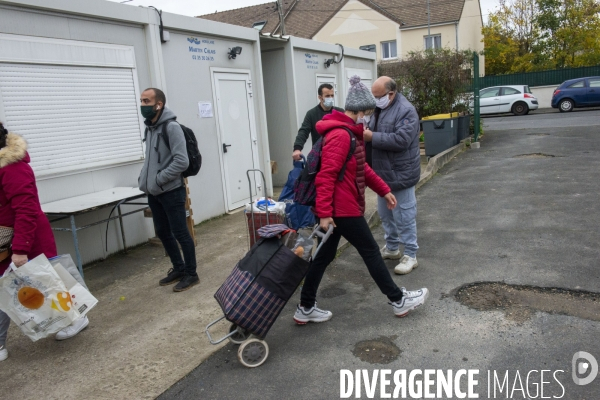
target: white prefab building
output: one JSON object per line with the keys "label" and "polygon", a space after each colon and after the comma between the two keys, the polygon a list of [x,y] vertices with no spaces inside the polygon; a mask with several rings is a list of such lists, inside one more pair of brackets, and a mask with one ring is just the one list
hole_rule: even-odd
{"label": "white prefab building", "polygon": [[[347,48],[342,51],[341,46],[294,37],[275,38],[268,36],[261,36],[261,50],[265,91],[267,123],[268,123],[270,156],[272,160],[277,162],[277,169],[272,177],[274,185],[282,185],[286,183],[288,173],[293,167],[292,159],[293,143],[307,111],[318,104],[317,89],[322,83],[331,83],[335,88],[335,106],[344,107],[350,76],[359,75],[363,83],[369,87],[377,76],[376,55],[371,52]],[[302,151],[306,156],[312,147],[310,136]]]}
{"label": "white prefab building", "polygon": [[[267,177],[266,187],[253,182],[254,195],[271,194],[272,189],[259,34],[256,30],[188,17],[162,13],[162,24],[155,9],[125,5],[99,0],[72,1],[62,0],[0,0],[0,118],[9,130],[21,135],[27,140],[42,204],[121,187],[137,187],[137,180],[144,158],[144,124],[139,112],[139,96],[145,87],[161,88],[167,94],[167,106],[177,114],[178,121],[192,129],[198,138],[203,164],[199,175],[188,179],[195,223],[241,207],[248,198],[247,169],[262,169]],[[79,232],[79,243],[85,263],[122,249],[119,223],[111,222],[106,240],[105,225],[98,225]],[[139,213],[127,216],[124,230],[128,245],[143,243],[154,234],[151,221]],[[76,217],[77,225],[82,226],[107,218],[110,207]],[[60,252],[73,252],[73,242],[70,233],[60,232],[55,234]],[[229,56],[230,50],[238,46],[242,52],[234,58]],[[68,227],[68,220],[54,223],[54,227]],[[122,211],[136,209],[130,205]]]}

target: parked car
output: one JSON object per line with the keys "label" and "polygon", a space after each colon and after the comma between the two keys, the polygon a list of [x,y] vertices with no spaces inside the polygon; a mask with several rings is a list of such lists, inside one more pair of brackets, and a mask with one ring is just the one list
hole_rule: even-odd
{"label": "parked car", "polygon": [[[528,114],[530,110],[538,109],[539,106],[537,98],[533,95],[530,89],[527,85],[512,85],[508,86],[498,86],[486,88],[480,90],[480,114],[504,113],[511,112],[515,115],[524,115]],[[470,102],[470,108],[473,109],[473,102]]]}
{"label": "parked car", "polygon": [[562,112],[569,112],[578,107],[600,106],[600,77],[587,77],[575,79],[565,81],[554,91],[551,103],[552,108],[558,108]]}

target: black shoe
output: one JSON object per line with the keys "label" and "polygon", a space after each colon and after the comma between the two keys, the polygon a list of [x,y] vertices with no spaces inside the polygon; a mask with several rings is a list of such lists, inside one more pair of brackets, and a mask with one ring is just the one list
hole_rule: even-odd
{"label": "black shoe", "polygon": [[196,285],[200,283],[199,277],[197,275],[191,276],[193,275],[185,275],[180,281],[173,289],[174,292],[180,292],[185,291]]}
{"label": "black shoe", "polygon": [[182,280],[184,278],[185,274],[184,272],[176,271],[172,268],[168,271],[167,277],[160,280],[159,282],[160,286],[166,286],[171,285]]}

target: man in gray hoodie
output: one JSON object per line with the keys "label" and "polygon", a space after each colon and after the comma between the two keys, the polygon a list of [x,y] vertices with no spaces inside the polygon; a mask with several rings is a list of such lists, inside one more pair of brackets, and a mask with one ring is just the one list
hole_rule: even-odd
{"label": "man in gray hoodie", "polygon": [[[176,115],[166,107],[166,96],[160,89],[148,88],[141,95],[141,113],[145,120],[146,129],[145,133],[146,151],[145,161],[138,180],[139,188],[148,195],[148,203],[151,208],[156,232],[172,262],[173,267],[168,271],[167,276],[158,282],[162,286],[178,283],[173,290],[177,292],[184,291],[199,283],[194,242],[187,228],[185,207],[186,193],[182,174],[187,168],[189,164],[184,133],[180,125],[176,121]],[[178,246],[178,241],[183,253],[183,259]]]}

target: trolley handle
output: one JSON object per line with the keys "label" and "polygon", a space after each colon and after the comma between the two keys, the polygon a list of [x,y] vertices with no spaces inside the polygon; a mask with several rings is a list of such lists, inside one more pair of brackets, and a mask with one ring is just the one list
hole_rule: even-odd
{"label": "trolley handle", "polygon": [[328,239],[331,235],[333,233],[334,227],[331,223],[328,228],[327,232],[322,231],[320,226],[318,224],[317,226],[313,231],[310,237],[311,238],[315,238],[313,237],[317,236],[321,238],[321,240],[317,248],[311,258],[312,259],[314,260],[323,245]]}
{"label": "trolley handle", "polygon": [[327,232],[323,232],[320,226],[318,225],[314,230],[311,236],[317,236],[321,238],[324,243],[331,235],[334,229],[334,228],[333,224],[329,224],[329,226]]}
{"label": "trolley handle", "polygon": [[246,171],[249,185],[250,203],[250,209],[252,225],[252,234],[255,243],[257,241],[255,220],[254,217],[254,204],[252,192],[252,180],[250,174],[251,172],[255,173],[259,173],[262,179],[262,185],[264,196],[266,203],[266,218],[267,224],[271,224],[269,206],[269,201],[267,195],[266,185],[266,181],[264,173],[259,169],[250,169]]}

